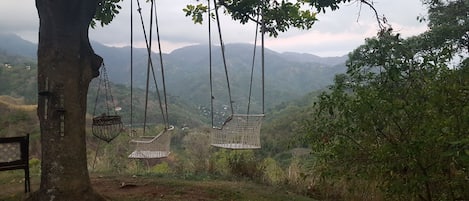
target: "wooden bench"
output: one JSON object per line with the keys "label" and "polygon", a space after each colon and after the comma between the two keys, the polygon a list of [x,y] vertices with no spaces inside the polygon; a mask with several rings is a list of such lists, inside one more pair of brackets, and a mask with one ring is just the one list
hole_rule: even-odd
{"label": "wooden bench", "polygon": [[25,135],[27,136],[16,137],[0,138],[0,171],[14,170],[19,169],[23,169],[25,176],[25,184],[24,182],[25,189],[25,193],[30,192],[30,186],[29,163],[29,134]]}

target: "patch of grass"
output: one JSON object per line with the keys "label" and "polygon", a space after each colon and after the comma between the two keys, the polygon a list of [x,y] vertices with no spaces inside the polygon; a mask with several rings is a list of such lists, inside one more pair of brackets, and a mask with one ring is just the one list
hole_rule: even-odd
{"label": "patch of grass", "polygon": [[0,172],[0,185],[3,185],[8,184],[14,181],[15,180],[24,178],[23,175],[23,170],[12,170],[10,171],[4,171]]}
{"label": "patch of grass", "polygon": [[34,111],[37,109],[37,105],[26,105],[20,104],[24,102],[22,99],[12,97],[3,95],[0,95],[0,104],[2,104],[12,109],[24,111]]}

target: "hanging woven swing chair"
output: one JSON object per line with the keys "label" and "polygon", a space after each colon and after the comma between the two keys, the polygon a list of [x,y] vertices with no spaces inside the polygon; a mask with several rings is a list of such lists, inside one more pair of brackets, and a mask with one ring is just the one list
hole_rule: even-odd
{"label": "hanging woven swing chair", "polygon": [[144,159],[159,158],[163,158],[168,157],[170,153],[171,133],[175,128],[171,125],[169,128],[165,129],[155,136],[140,136],[139,138],[131,140],[130,142],[135,145],[134,151],[127,158],[136,159]]}
{"label": "hanging woven swing chair", "polygon": [[[218,9],[214,0],[216,21],[218,26],[218,31],[220,42],[223,63],[225,71],[226,81],[231,113],[224,122],[221,127],[214,126],[214,113],[213,109],[214,105],[213,85],[212,72],[212,64],[211,57],[212,59],[210,20],[209,23],[209,43],[210,65],[210,78],[212,117],[211,146],[228,149],[261,149],[260,137],[261,127],[264,116],[264,33],[262,29],[262,59],[261,64],[262,82],[262,114],[251,114],[250,110],[254,71],[257,40],[257,34],[259,29],[259,23],[256,23],[256,28],[254,44],[254,50],[252,59],[251,78],[251,82],[249,86],[249,100],[246,114],[235,114],[233,110],[233,102],[231,98],[231,92],[224,46],[220,27],[220,23],[218,15]],[[259,22],[260,13],[259,13],[256,21]],[[210,2],[208,6],[210,7]]]}
{"label": "hanging woven swing chair", "polygon": [[[150,20],[151,24],[150,29],[149,39],[147,40],[146,30],[144,24],[139,1],[137,0],[140,18],[142,21],[142,27],[145,37],[147,53],[148,53],[147,75],[145,95],[145,102],[143,126],[143,131],[142,135],[135,138],[130,141],[133,146],[132,152],[128,156],[129,159],[158,159],[168,157],[170,153],[171,134],[174,130],[174,126],[169,125],[168,110],[165,81],[163,60],[159,32],[155,1],[151,1]],[[145,129],[146,131],[149,91],[150,75],[152,75],[162,117],[165,129],[156,135],[146,135]],[[163,90],[163,95],[160,94],[159,86],[155,76],[155,72],[151,56],[151,43],[147,41],[152,41],[152,37],[153,17],[155,17],[154,23],[155,21],[159,53],[159,57]],[[131,78],[133,75],[133,64],[131,61]],[[132,124],[132,112],[131,113],[131,122],[130,129],[133,133]],[[133,83],[131,81],[131,91],[133,87]],[[132,42],[131,43],[131,47],[133,47]],[[132,105],[130,110],[132,111]]]}
{"label": "hanging woven swing chair", "polygon": [[[121,120],[121,116],[117,115],[116,109],[112,95],[108,78],[106,70],[104,63],[101,68],[97,92],[96,100],[93,114],[92,125],[92,134],[99,139],[100,139],[109,143],[114,139],[121,133],[123,132],[123,124]],[[105,111],[98,116],[96,114],[96,109],[99,102],[99,96],[104,96],[105,100],[101,104],[105,104]],[[104,95],[101,95],[101,87],[105,88],[104,89]],[[111,109],[110,103],[113,107]],[[110,112],[113,111],[113,114]]]}
{"label": "hanging woven swing chair", "polygon": [[257,149],[261,148],[260,139],[260,131],[264,115],[260,114],[256,115],[252,114],[251,115],[243,114],[233,114],[224,123],[221,128],[216,128],[212,129],[211,146],[229,149]]}

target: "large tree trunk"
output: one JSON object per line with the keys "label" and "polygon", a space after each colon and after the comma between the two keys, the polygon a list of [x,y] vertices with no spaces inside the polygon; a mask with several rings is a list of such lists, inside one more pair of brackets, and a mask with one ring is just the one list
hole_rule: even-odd
{"label": "large tree trunk", "polygon": [[38,114],[40,122],[42,151],[41,176],[40,189],[30,197],[34,200],[65,200],[69,201],[78,200],[105,200],[92,189],[87,167],[85,121],[88,87],[92,78],[98,76],[98,70],[102,62],[102,58],[95,54],[89,43],[88,33],[89,25],[95,13],[98,0],[35,0],[40,20],[38,54]]}

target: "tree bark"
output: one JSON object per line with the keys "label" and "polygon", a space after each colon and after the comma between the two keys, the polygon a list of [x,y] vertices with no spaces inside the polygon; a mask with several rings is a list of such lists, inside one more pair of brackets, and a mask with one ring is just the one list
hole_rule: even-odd
{"label": "tree bark", "polygon": [[40,122],[42,153],[40,189],[31,196],[31,200],[66,200],[70,201],[77,200],[105,200],[92,189],[87,166],[85,120],[87,101],[87,94],[90,81],[99,74],[99,68],[102,62],[102,58],[95,54],[89,42],[88,33],[89,25],[94,16],[99,0],[36,0],[36,5],[40,20],[38,52],[38,108],[37,112]]}

